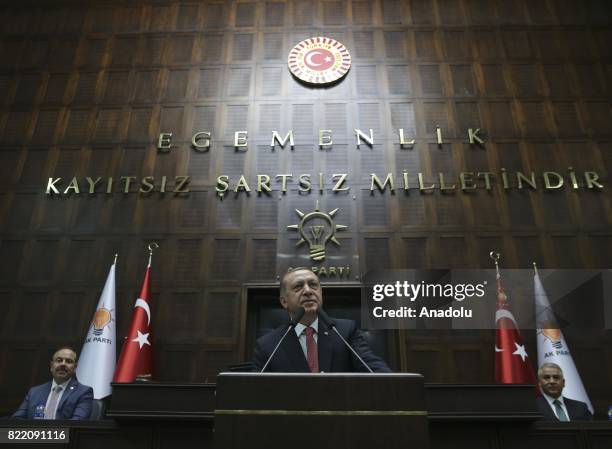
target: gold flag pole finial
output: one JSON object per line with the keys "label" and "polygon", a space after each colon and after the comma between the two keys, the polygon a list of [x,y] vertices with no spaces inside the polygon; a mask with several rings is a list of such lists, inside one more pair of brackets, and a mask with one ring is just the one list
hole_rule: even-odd
{"label": "gold flag pole finial", "polygon": [[489,254],[489,256],[494,262],[497,269],[498,267],[498,262],[500,258],[500,253],[492,250]]}
{"label": "gold flag pole finial", "polygon": [[535,274],[539,274],[538,271],[537,265],[535,261],[533,262],[532,263],[534,270]]}
{"label": "gold flag pole finial", "polygon": [[159,247],[159,245],[155,242],[151,242],[148,246],[149,253],[149,257],[148,266],[149,268],[151,265],[152,257],[154,249],[158,249]]}
{"label": "gold flag pole finial", "polygon": [[116,265],[118,257],[118,253],[115,253],[114,260],[113,264]]}

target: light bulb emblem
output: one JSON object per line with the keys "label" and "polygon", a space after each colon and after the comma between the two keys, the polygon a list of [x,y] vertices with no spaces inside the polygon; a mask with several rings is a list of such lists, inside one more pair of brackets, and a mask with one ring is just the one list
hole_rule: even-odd
{"label": "light bulb emblem", "polygon": [[299,223],[287,226],[288,229],[298,231],[301,238],[295,246],[299,246],[305,243],[308,244],[310,257],[313,261],[320,261],[325,259],[326,251],[326,246],[329,240],[340,247],[340,242],[335,238],[336,231],[348,229],[346,225],[336,225],[333,219],[338,210],[337,208],[328,213],[321,212],[318,201],[317,200],[315,210],[306,214],[297,209],[295,211],[301,219]]}
{"label": "light bulb emblem", "polygon": [[110,311],[102,307],[95,312],[92,322],[92,326],[95,327],[93,331],[94,335],[98,336],[102,334],[104,329],[110,322],[112,318],[112,315]]}

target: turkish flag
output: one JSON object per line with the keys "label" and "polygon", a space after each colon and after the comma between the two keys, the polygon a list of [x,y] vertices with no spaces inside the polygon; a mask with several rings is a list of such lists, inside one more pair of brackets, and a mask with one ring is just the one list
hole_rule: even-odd
{"label": "turkish flag", "polygon": [[148,376],[152,376],[153,363],[151,313],[150,306],[151,302],[150,295],[150,279],[151,265],[149,261],[139,297],[135,303],[131,323],[126,337],[125,338],[113,380],[114,382],[125,383],[133,382],[137,376],[143,375]]}
{"label": "turkish flag", "polygon": [[536,377],[527,354],[523,340],[514,317],[509,306],[507,297],[503,289],[499,270],[497,270],[497,299],[496,324],[496,343],[495,347],[496,365],[496,369],[495,378],[497,383],[508,384],[537,384]]}

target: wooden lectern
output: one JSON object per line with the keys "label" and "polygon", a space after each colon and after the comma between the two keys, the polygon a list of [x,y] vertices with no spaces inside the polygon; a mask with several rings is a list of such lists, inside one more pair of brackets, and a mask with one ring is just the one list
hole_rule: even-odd
{"label": "wooden lectern", "polygon": [[293,373],[222,373],[217,379],[214,443],[216,449],[294,449],[298,448],[311,449],[323,448],[336,449],[412,448],[425,449],[429,448],[426,404],[423,377],[418,374],[321,373],[315,374]]}

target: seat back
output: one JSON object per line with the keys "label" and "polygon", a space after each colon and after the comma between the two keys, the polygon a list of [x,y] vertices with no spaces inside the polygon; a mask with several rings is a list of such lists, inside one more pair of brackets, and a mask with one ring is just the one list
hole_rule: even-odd
{"label": "seat back", "polygon": [[106,404],[104,399],[94,399],[92,402],[92,408],[89,420],[99,420],[104,418],[105,411],[106,407]]}

